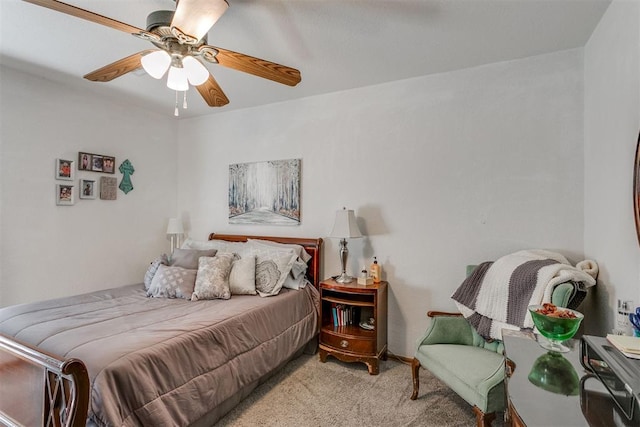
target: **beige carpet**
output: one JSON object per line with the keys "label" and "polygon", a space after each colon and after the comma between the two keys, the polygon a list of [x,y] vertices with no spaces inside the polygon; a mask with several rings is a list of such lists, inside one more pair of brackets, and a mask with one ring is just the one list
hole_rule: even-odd
{"label": "beige carpet", "polygon": [[329,356],[327,363],[321,363],[316,355],[303,355],[287,365],[273,377],[254,391],[250,396],[218,422],[215,426],[301,426],[334,426],[338,427],[363,426],[475,426],[475,418],[470,406],[423,368],[420,372],[420,393],[417,401],[411,401],[412,383],[409,365],[390,359],[381,363],[379,376],[369,376],[365,365],[359,363],[345,364]]}

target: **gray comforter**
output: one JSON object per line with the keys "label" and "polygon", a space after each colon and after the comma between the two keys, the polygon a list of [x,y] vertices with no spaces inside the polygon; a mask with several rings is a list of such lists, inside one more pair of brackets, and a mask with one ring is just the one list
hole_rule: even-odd
{"label": "gray comforter", "polygon": [[199,420],[218,406],[261,379],[283,363],[315,336],[318,328],[317,312],[318,292],[312,285],[298,291],[283,289],[279,295],[272,297],[234,295],[230,300],[190,301],[179,299],[146,298],[142,284],[54,300],[8,307],[0,309],[0,331],[60,356],[80,358],[86,364],[91,382],[89,421],[101,426],[184,426]]}

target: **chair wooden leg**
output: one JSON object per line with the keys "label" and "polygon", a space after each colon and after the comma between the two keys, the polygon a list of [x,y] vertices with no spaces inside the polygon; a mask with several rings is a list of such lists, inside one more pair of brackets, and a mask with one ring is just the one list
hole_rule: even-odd
{"label": "chair wooden leg", "polygon": [[411,366],[412,374],[413,388],[413,392],[410,398],[412,400],[416,400],[418,396],[419,388],[419,375],[420,363],[418,359],[416,358],[415,357],[412,361]]}
{"label": "chair wooden leg", "polygon": [[496,413],[494,412],[486,414],[476,406],[474,405],[473,410],[476,415],[476,421],[477,427],[491,427],[492,423],[496,418]]}

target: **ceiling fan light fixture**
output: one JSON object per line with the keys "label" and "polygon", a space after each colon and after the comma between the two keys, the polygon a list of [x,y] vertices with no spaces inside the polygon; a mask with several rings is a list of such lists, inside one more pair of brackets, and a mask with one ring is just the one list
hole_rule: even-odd
{"label": "ceiling fan light fixture", "polygon": [[158,50],[146,55],[141,58],[141,63],[144,70],[152,77],[156,79],[160,79],[165,74],[171,63],[171,57],[166,51],[162,50]]}
{"label": "ceiling fan light fixture", "polygon": [[197,59],[191,56],[187,56],[183,58],[183,66],[186,71],[188,80],[190,84],[194,86],[198,86],[206,82],[209,76],[209,72],[203,64]]}
{"label": "ceiling fan light fixture", "polygon": [[226,0],[179,0],[171,24],[171,31],[175,37],[179,39],[182,43],[191,44],[195,44],[204,37],[215,23],[225,12],[229,6]]}
{"label": "ceiling fan light fixture", "polygon": [[189,86],[187,75],[185,68],[180,68],[175,66],[171,66],[168,73],[167,83],[167,87],[173,90],[178,91],[187,91]]}

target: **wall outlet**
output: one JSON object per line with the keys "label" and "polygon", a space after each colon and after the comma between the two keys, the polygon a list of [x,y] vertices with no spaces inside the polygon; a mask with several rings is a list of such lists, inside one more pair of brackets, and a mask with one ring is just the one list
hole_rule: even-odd
{"label": "wall outlet", "polygon": [[633,301],[630,300],[626,301],[618,300],[617,303],[618,307],[616,315],[616,326],[613,333],[619,335],[633,335],[633,329],[629,319],[629,314],[634,311]]}

